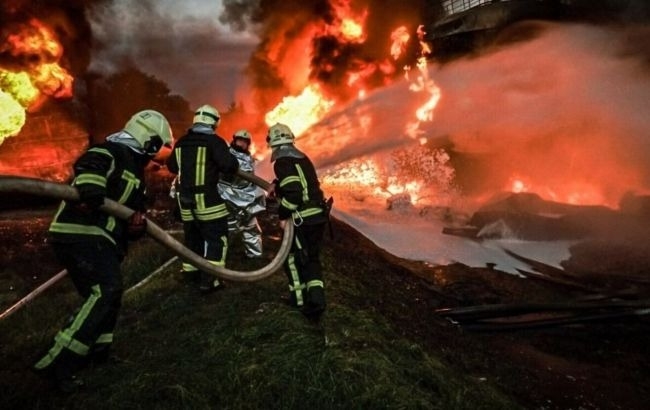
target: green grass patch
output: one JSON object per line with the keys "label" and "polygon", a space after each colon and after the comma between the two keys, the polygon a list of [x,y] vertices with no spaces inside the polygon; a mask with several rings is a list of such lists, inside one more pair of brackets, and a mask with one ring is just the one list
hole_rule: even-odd
{"label": "green grass patch", "polygon": [[[517,408],[516,404],[490,385],[460,374],[437,359],[435,353],[402,335],[367,299],[379,293],[353,277],[334,251],[323,254],[329,303],[327,312],[318,324],[307,321],[300,312],[288,306],[281,297],[286,293],[286,279],[281,271],[257,283],[226,283],[226,289],[210,295],[201,295],[194,286],[182,282],[179,274],[180,262],[174,263],[146,284],[125,295],[122,313],[116,329],[115,354],[119,362],[83,370],[81,376],[89,386],[82,391],[66,398],[28,372],[29,358],[48,344],[65,316],[80,301],[66,279],[56,292],[50,292],[7,320],[0,323],[0,352],[6,365],[0,371],[0,404],[1,408],[140,409],[499,409]],[[135,285],[172,256],[151,241],[142,241],[132,249],[124,265],[126,288]],[[382,281],[373,263],[354,265],[356,275],[375,275],[375,281]]]}

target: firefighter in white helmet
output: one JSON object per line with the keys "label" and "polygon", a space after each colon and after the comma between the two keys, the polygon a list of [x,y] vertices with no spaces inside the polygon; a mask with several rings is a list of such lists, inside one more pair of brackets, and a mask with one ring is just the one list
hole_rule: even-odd
{"label": "firefighter in white helmet", "polygon": [[[228,223],[228,208],[216,189],[220,173],[233,174],[238,170],[238,161],[229,151],[227,143],[215,132],[220,122],[219,112],[209,105],[203,105],[195,110],[192,127],[175,143],[172,153],[166,162],[170,172],[177,175],[176,182],[176,196],[184,229],[184,238],[186,246],[194,252],[218,266],[225,266],[227,249]],[[183,262],[182,267],[185,278],[191,281],[199,283],[199,290],[203,293],[208,293],[221,287],[220,281],[214,276],[199,269],[190,263]]]}
{"label": "firefighter in white helmet", "polygon": [[[109,135],[103,143],[92,146],[74,162],[74,179],[72,183],[79,193],[79,201],[66,200],[62,202],[49,228],[49,241],[59,262],[66,268],[78,292],[86,299],[83,305],[54,339],[52,347],[33,365],[36,372],[54,381],[59,389],[65,392],[72,392],[82,385],[73,374],[88,361],[100,362],[106,360],[113,341],[113,330],[118,318],[123,288],[120,269],[120,264],[127,250],[128,241],[137,239],[145,233],[146,225],[145,210],[145,167],[163,145],[171,145],[172,133],[167,119],[159,112],[152,110],[144,110],[133,115],[119,132]],[[128,220],[121,220],[99,209],[106,197],[136,211]]]}
{"label": "firefighter in white helmet", "polygon": [[295,136],[286,124],[277,123],[268,129],[267,142],[272,151],[271,161],[274,162],[274,170],[276,178],[269,193],[276,197],[279,203],[278,216],[283,223],[293,223],[295,227],[292,247],[285,263],[285,271],[288,276],[291,305],[299,308],[309,319],[318,320],[326,307],[324,284],[320,259],[321,245],[326,224],[329,218],[332,199],[325,201],[314,166],[310,159],[294,145]]}
{"label": "firefighter in white helmet", "polygon": [[[256,215],[266,209],[264,190],[252,183],[240,177],[230,177],[226,175],[219,181],[218,188],[219,195],[225,200],[230,213],[228,223],[229,231],[232,236],[240,233],[244,248],[247,258],[258,258],[262,256],[262,233]],[[238,159],[240,171],[254,174],[255,168],[255,160],[251,154],[250,148],[252,141],[251,135],[245,128],[234,132],[230,146],[230,152]]]}

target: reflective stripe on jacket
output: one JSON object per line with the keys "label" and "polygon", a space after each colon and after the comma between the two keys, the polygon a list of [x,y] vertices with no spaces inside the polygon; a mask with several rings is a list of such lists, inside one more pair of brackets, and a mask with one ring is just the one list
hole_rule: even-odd
{"label": "reflective stripe on jacket", "polygon": [[[75,178],[71,185],[78,187],[89,187],[101,195],[135,210],[145,211],[145,194],[144,171],[148,158],[137,153],[125,145],[111,142],[106,142],[88,149],[74,164]],[[51,240],[57,242],[72,242],[84,240],[90,237],[102,237],[117,245],[125,252],[127,241],[127,222],[112,216],[100,210],[79,210],[74,203],[62,201],[49,229]]]}
{"label": "reflective stripe on jacket", "polygon": [[299,223],[311,224],[324,222],[326,218],[323,208],[324,196],[314,167],[309,158],[280,157],[274,162],[274,169],[277,180],[276,192],[279,199],[278,217],[285,220],[291,216]]}
{"label": "reflective stripe on jacket", "polygon": [[222,138],[213,133],[208,134],[190,130],[176,142],[172,153],[167,161],[167,166],[170,172],[178,175],[177,195],[182,212],[191,212],[197,219],[207,221],[228,216],[228,212],[224,202],[217,192],[217,186],[221,173],[232,174],[238,170],[238,161],[229,151],[228,145]]}

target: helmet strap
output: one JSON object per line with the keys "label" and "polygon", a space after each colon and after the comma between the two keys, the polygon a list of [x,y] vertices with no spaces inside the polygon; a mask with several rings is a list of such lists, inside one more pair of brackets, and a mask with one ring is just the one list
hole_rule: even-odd
{"label": "helmet strap", "polygon": [[157,135],[155,135],[150,137],[149,141],[145,142],[144,147],[143,147],[145,151],[148,155],[153,156],[157,154],[159,152],[163,145],[163,141],[161,137]]}

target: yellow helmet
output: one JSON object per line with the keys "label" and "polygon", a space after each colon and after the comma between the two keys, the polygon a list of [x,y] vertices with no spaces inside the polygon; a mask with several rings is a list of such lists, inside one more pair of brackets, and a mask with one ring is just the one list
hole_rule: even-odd
{"label": "yellow helmet", "polygon": [[134,114],[124,127],[124,131],[136,139],[147,154],[154,156],[161,149],[163,145],[171,145],[172,141],[172,132],[168,120],[158,111],[147,109]]}
{"label": "yellow helmet", "polygon": [[196,109],[193,119],[193,123],[195,124],[199,123],[204,124],[211,126],[215,128],[219,125],[220,119],[220,115],[216,108],[206,104]]}
{"label": "yellow helmet", "polygon": [[293,144],[295,137],[293,133],[290,128],[286,125],[281,123],[277,123],[270,127],[268,131],[267,138],[267,142],[270,147],[278,146],[284,144]]}
{"label": "yellow helmet", "polygon": [[237,138],[244,139],[250,142],[252,138],[251,134],[245,129],[240,129],[233,134],[233,140]]}

